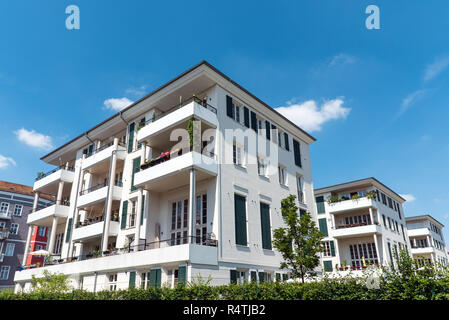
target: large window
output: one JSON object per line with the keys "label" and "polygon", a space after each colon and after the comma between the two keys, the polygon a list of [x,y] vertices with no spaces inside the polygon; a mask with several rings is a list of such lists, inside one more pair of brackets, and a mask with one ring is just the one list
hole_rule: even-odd
{"label": "large window", "polygon": [[112,291],[118,290],[117,289],[117,275],[116,273],[114,274],[110,274],[109,277],[109,290]]}
{"label": "large window", "polygon": [[23,205],[17,204],[16,204],[14,208],[14,213],[12,213],[16,216],[21,216],[23,208]]}
{"label": "large window", "polygon": [[262,248],[264,249],[271,250],[272,248],[271,237],[270,216],[270,209],[269,205],[264,203],[260,203],[261,226],[262,240]]}
{"label": "large window", "polygon": [[361,243],[357,244],[353,244],[349,245],[351,258],[351,264],[354,268],[363,267],[363,261],[365,261],[365,266],[368,264],[378,264],[378,259],[375,244],[373,243]]}
{"label": "large window", "polygon": [[304,203],[304,196],[302,184],[302,179],[300,175],[298,175],[296,176],[297,190],[297,198],[300,203]]}
{"label": "large window", "polygon": [[198,195],[196,198],[196,203],[195,226],[195,242],[198,244],[206,242],[207,232],[207,194],[203,195]]}
{"label": "large window", "polygon": [[178,245],[182,243],[184,244],[187,243],[187,237],[188,223],[187,219],[188,211],[188,201],[186,198],[184,201],[180,200],[172,203],[172,212],[171,235],[171,245]]}
{"label": "large window", "polygon": [[234,195],[235,215],[235,232],[236,244],[247,246],[247,235],[246,212],[246,197],[236,194]]}
{"label": "large window", "polygon": [[240,166],[243,166],[243,150],[242,146],[234,142],[233,147],[233,163]]}
{"label": "large window", "polygon": [[5,256],[13,256],[14,254],[15,244],[13,243],[7,243],[5,252]]}
{"label": "large window", "polygon": [[0,280],[8,280],[9,276],[10,268],[10,266],[1,266],[0,271]]}
{"label": "large window", "polygon": [[15,235],[19,234],[18,233],[19,228],[19,224],[13,223],[11,223],[10,230],[11,230],[10,234]]}
{"label": "large window", "polygon": [[2,202],[0,206],[0,213],[7,213],[9,208],[9,203],[3,202]]}
{"label": "large window", "polygon": [[287,179],[286,168],[284,166],[280,165],[278,167],[279,183],[282,185],[287,185]]}
{"label": "large window", "polygon": [[63,233],[60,233],[56,235],[54,251],[54,254],[60,254],[62,250],[63,238]]}
{"label": "large window", "polygon": [[142,272],[140,276],[141,281],[140,286],[143,289],[147,289],[149,288],[150,280],[150,272]]}

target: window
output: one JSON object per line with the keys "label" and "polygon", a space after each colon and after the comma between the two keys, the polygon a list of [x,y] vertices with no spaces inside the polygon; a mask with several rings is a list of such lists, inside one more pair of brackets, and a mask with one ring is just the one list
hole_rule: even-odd
{"label": "window", "polygon": [[387,218],[388,222],[389,228],[392,229],[391,219],[389,217]]}
{"label": "window", "polygon": [[1,266],[0,273],[0,280],[7,280],[9,278],[10,266]]}
{"label": "window", "polygon": [[233,163],[237,165],[242,166],[243,164],[242,158],[243,160],[242,153],[242,147],[234,142],[233,149]]}
{"label": "window", "polygon": [[375,243],[361,243],[357,244],[353,244],[349,245],[350,250],[351,262],[352,267],[357,268],[364,266],[363,263],[363,259],[365,262],[365,267],[367,263],[368,264],[378,264],[378,259],[376,250]]}
{"label": "window", "polygon": [[319,229],[324,236],[327,237],[328,235],[328,231],[326,218],[322,218],[324,219],[318,219],[319,225]]}
{"label": "window", "polygon": [[397,232],[400,233],[398,225],[398,223],[399,222],[395,221],[395,227]]}
{"label": "window", "polygon": [[5,252],[5,256],[13,256],[14,254],[15,244],[13,243],[7,243]]}
{"label": "window", "polygon": [[282,185],[287,185],[286,168],[283,166],[279,165],[278,168],[279,179],[279,183]]}
{"label": "window", "polygon": [[54,254],[60,254],[62,249],[63,239],[63,233],[60,233],[56,235],[54,251]]}
{"label": "window", "polygon": [[136,213],[136,202],[137,201],[133,200],[131,202],[131,213],[128,218],[128,228],[132,228],[135,227]]}
{"label": "window", "polygon": [[384,226],[387,227],[386,220],[386,219],[385,215],[382,215]]}
{"label": "window", "polygon": [[198,195],[196,198],[196,205],[195,226],[196,224],[195,231],[195,242],[198,244],[206,242],[207,236],[207,194],[202,195]]}
{"label": "window", "polygon": [[300,167],[302,167],[301,160],[300,144],[299,143],[297,140],[293,139],[294,157],[295,164]]}
{"label": "window", "polygon": [[271,237],[270,216],[270,209],[269,205],[264,203],[260,203],[261,228],[262,238],[262,248],[264,249],[271,250],[272,248]]}
{"label": "window", "polygon": [[111,291],[115,291],[117,288],[117,275],[116,273],[114,274],[110,274],[109,277],[109,290]]}
{"label": "window", "polygon": [[11,224],[10,230],[11,230],[10,234],[15,235],[19,234],[18,233],[19,225],[20,224],[12,223]]}
{"label": "window", "polygon": [[45,237],[46,233],[47,227],[37,227],[39,228],[38,235],[42,237]]}
{"label": "window", "polygon": [[266,175],[267,163],[266,165],[264,157],[258,155],[257,158],[258,174],[262,176],[266,176]]}
{"label": "window", "polygon": [[386,205],[387,205],[386,197],[384,193],[381,193],[382,201],[383,204]]}
{"label": "window", "polygon": [[150,272],[142,272],[141,275],[141,281],[140,285],[141,289],[147,289],[149,288],[150,278]]}
{"label": "window", "polygon": [[324,249],[323,254],[324,257],[328,257],[332,256],[331,252],[330,241],[324,241],[323,244]]}
{"label": "window", "polygon": [[171,245],[180,245],[181,243],[186,244],[188,239],[187,236],[188,223],[187,219],[188,211],[188,201],[186,198],[184,201],[180,200],[172,203],[172,214],[171,237]]}
{"label": "window", "polygon": [[0,206],[0,213],[7,213],[9,208],[9,203],[3,202],[2,202]]}
{"label": "window", "polygon": [[296,177],[297,187],[297,193],[298,201],[301,203],[305,203],[304,199],[304,195],[302,189],[302,181],[301,176],[297,175]]}
{"label": "window", "polygon": [[392,210],[393,208],[392,200],[389,196],[388,198],[388,205]]}
{"label": "window", "polygon": [[237,106],[236,104],[235,109],[235,120],[240,123],[240,106]]}
{"label": "window", "polygon": [[23,205],[17,204],[16,204],[14,208],[14,213],[12,213],[16,216],[21,216],[23,208]]}
{"label": "window", "polygon": [[284,133],[284,147],[287,151],[291,150],[289,148],[289,138],[287,133],[285,131]]}

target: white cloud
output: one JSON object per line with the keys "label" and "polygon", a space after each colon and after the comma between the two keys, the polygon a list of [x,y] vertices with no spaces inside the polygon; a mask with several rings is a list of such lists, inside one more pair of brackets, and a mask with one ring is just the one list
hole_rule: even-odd
{"label": "white cloud", "polygon": [[320,131],[323,124],[331,120],[336,120],[341,118],[345,119],[349,113],[351,109],[343,107],[344,100],[338,98],[331,100],[325,101],[319,108],[314,100],[306,101],[302,103],[292,104],[276,108],[276,110],[305,130],[310,132],[315,131]]}
{"label": "white cloud", "polygon": [[12,158],[8,157],[6,157],[0,154],[0,169],[5,169],[11,164],[15,166],[16,166],[16,162]]}
{"label": "white cloud", "polygon": [[130,94],[138,96],[140,96],[146,93],[146,87],[147,86],[143,85],[139,87],[137,87],[129,88],[125,90],[126,95],[127,94]]}
{"label": "white cloud", "polygon": [[357,61],[357,58],[348,54],[342,53],[332,57],[332,58],[329,64],[331,66],[333,66],[343,64],[351,64]]}
{"label": "white cloud", "polygon": [[23,128],[20,129],[14,132],[19,140],[19,141],[23,142],[28,145],[35,148],[44,149],[48,150],[53,148],[52,141],[51,137],[34,131],[34,130],[29,131]]}
{"label": "white cloud", "polygon": [[427,94],[428,90],[426,89],[420,89],[410,94],[405,98],[402,100],[401,107],[399,111],[398,116],[402,115],[403,114],[416,102],[422,98]]}
{"label": "white cloud", "polygon": [[114,110],[115,111],[119,111],[123,109],[133,103],[134,102],[125,97],[121,98],[111,98],[104,101],[104,106],[105,104],[106,109]]}
{"label": "white cloud", "polygon": [[438,58],[434,60],[434,62],[428,65],[425,70],[424,75],[424,81],[426,81],[430,80],[434,78],[443,71],[449,66],[449,56],[444,56]]}
{"label": "white cloud", "polygon": [[411,194],[401,194],[399,195],[403,198],[408,202],[411,202],[416,200],[416,198]]}

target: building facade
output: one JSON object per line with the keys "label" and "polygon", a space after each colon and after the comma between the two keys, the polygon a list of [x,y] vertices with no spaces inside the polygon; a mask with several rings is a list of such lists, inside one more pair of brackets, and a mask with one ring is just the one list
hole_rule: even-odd
{"label": "building facade", "polygon": [[325,250],[322,257],[322,267],[325,272],[352,270],[362,270],[371,265],[380,265],[387,266],[395,262],[400,249],[410,249],[404,213],[402,205],[406,200],[374,178],[367,178],[322,188],[315,189],[318,225],[321,232],[325,235],[324,242]]}
{"label": "building facade", "polygon": [[281,254],[272,248],[272,230],[284,225],[281,210],[281,200],[291,194],[296,194],[300,210],[308,211],[316,218],[310,160],[309,146],[315,139],[205,61],[197,65],[125,109],[42,158],[44,162],[55,165],[58,169],[34,183],[35,196],[42,192],[54,195],[56,202],[53,206],[33,212],[28,218],[30,242],[33,227],[46,227],[50,230],[48,250],[54,255],[54,260],[39,268],[28,268],[15,274],[16,290],[29,289],[32,275],[41,275],[44,270],[66,273],[72,279],[74,287],[93,291],[112,290],[134,286],[157,286],[208,278],[216,285],[234,282],[279,280],[288,278],[287,270],[279,270]]}
{"label": "building facade", "polygon": [[[14,273],[22,263],[28,227],[27,224],[27,218],[31,211],[33,205],[34,197],[31,186],[27,186],[4,181],[0,181],[0,290],[2,289],[14,287]],[[37,208],[42,209],[51,203],[52,198],[44,194],[44,198],[38,199]]]}
{"label": "building facade", "polygon": [[406,223],[410,240],[412,257],[422,265],[426,263],[438,264],[444,266],[448,265],[448,256],[444,238],[442,232],[444,225],[431,216],[429,215],[419,215],[421,216],[406,217]]}

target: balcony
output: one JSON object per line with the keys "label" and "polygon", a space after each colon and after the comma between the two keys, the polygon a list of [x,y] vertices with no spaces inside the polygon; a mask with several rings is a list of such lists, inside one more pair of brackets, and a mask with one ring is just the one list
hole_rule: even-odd
{"label": "balcony", "polygon": [[426,227],[422,227],[424,228],[411,229],[407,229],[408,236],[411,237],[428,236],[430,236],[431,235],[430,230]]}
{"label": "balcony", "polygon": [[364,198],[346,200],[337,202],[329,203],[328,204],[328,211],[331,213],[340,213],[355,210],[370,208],[377,208],[376,205],[375,201],[366,197],[362,197]]}
{"label": "balcony", "polygon": [[[103,218],[101,221],[97,221],[88,223],[84,225],[77,226],[73,232],[72,241],[85,241],[94,238],[102,236],[104,228],[104,223]],[[119,229],[119,225],[118,221],[110,221],[109,228],[109,236],[117,236]]]}
{"label": "balcony", "polygon": [[216,128],[218,122],[216,114],[217,114],[217,110],[213,107],[203,102],[196,98],[192,98],[180,104],[181,106],[178,105],[173,108],[150,120],[145,123],[145,126],[140,129],[137,134],[137,141],[140,143],[150,139],[161,131],[166,131],[172,129],[191,118],[193,116],[210,126]]}
{"label": "balcony", "polygon": [[430,254],[435,253],[435,249],[434,247],[426,246],[428,247],[413,246],[412,245],[411,250],[412,255],[417,255]]}
{"label": "balcony", "polygon": [[69,183],[73,183],[74,177],[74,167],[66,167],[62,166],[64,167],[59,167],[52,170],[46,173],[42,173],[38,175],[34,184],[33,190],[42,192],[50,194],[54,194],[57,193],[57,182],[62,181]]}
{"label": "balcony", "polygon": [[0,212],[0,219],[11,219],[11,213],[9,212]]}
{"label": "balcony", "polygon": [[[106,200],[108,192],[108,182],[104,183],[98,184],[88,189],[82,190],[79,194],[79,198],[77,203],[77,207],[80,208],[93,205],[102,202]],[[112,186],[112,200],[120,200],[121,198],[122,190],[121,183],[117,183]]]}
{"label": "balcony", "polygon": [[[97,165],[109,160],[112,155],[114,148],[113,142],[104,145],[94,150],[92,154],[87,157],[84,160],[82,164],[82,170],[88,170]],[[126,152],[117,152],[116,154],[118,159],[124,160],[126,156]],[[121,151],[125,151],[126,149],[124,145],[119,143],[117,150]]]}
{"label": "balcony", "polygon": [[14,281],[30,281],[33,275],[38,276],[42,274],[45,269],[53,273],[59,272],[70,275],[82,273],[85,274],[96,272],[106,272],[112,270],[127,270],[139,268],[149,268],[153,266],[160,266],[166,264],[177,264],[189,262],[193,264],[198,264],[216,266],[218,265],[217,253],[217,242],[214,240],[208,244],[195,244],[191,243],[181,244],[172,244],[172,240],[165,240],[146,244],[141,246],[140,251],[132,247],[114,250],[109,252],[102,256],[96,257],[87,256],[75,257],[69,263],[66,259],[61,263],[41,268],[28,269],[15,273]]}
{"label": "balcony", "polygon": [[147,190],[151,190],[166,191],[178,187],[183,186],[189,183],[189,170],[192,168],[197,169],[196,178],[196,182],[206,179],[211,178],[216,176],[218,172],[218,167],[215,154],[205,155],[194,151],[178,156],[173,157],[173,152],[162,156],[149,163],[145,164],[141,166],[141,171],[135,174],[134,183],[135,187],[141,187]]}
{"label": "balcony", "polygon": [[6,240],[8,238],[9,234],[11,231],[9,229],[5,228],[0,228],[0,241],[2,240]]}
{"label": "balcony", "polygon": [[55,216],[63,218],[67,218],[69,215],[69,207],[70,203],[65,201],[59,204],[55,204],[45,208],[36,211],[29,214],[27,220],[27,224],[31,224],[41,226],[46,226],[51,227],[53,218]]}
{"label": "balcony", "polygon": [[332,236],[336,238],[343,238],[360,237],[372,235],[381,233],[381,226],[376,224],[366,224],[362,223],[360,224],[342,225],[338,225],[336,228],[332,229]]}

